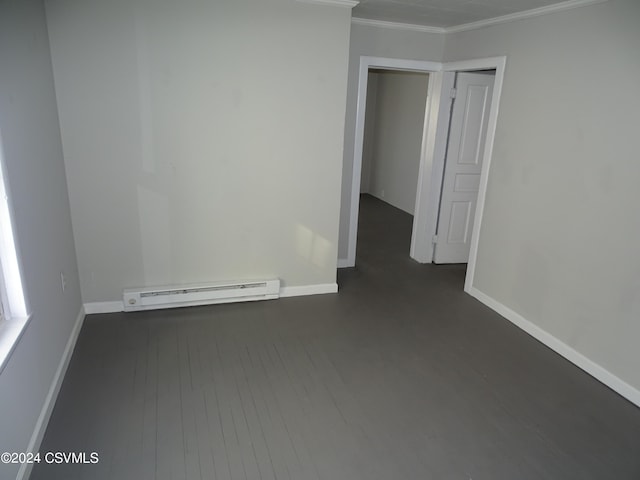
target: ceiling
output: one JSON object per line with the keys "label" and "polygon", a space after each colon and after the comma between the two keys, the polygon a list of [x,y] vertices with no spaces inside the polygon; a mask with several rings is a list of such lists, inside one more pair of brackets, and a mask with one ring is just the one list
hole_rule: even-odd
{"label": "ceiling", "polygon": [[359,4],[353,9],[353,17],[445,28],[485,20],[565,2],[564,0],[360,0]]}

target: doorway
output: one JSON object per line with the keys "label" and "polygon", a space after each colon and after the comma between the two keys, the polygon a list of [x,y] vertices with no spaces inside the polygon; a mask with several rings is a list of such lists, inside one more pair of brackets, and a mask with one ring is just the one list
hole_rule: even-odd
{"label": "doorway", "polygon": [[411,239],[410,256],[421,263],[432,263],[434,256],[434,241],[438,229],[439,209],[451,111],[450,91],[455,85],[455,72],[470,71],[495,70],[495,77],[486,126],[486,141],[481,149],[482,167],[478,183],[478,191],[473,224],[471,228],[469,246],[469,259],[465,279],[465,291],[469,292],[472,286],[484,203],[497,120],[499,103],[506,62],[506,56],[446,63],[405,60],[362,56],[360,60],[354,151],[350,196],[350,211],[347,228],[348,258],[339,260],[341,266],[355,266],[359,200],[361,179],[367,87],[369,70],[376,68],[413,71],[429,73],[428,95],[426,105],[415,206],[415,214]]}
{"label": "doorway", "polygon": [[433,263],[468,263],[471,240],[483,162],[483,154],[494,83],[495,70],[477,72],[455,72],[455,83],[450,95],[452,102],[444,167],[438,210],[437,229],[433,239],[434,248]]}
{"label": "doorway", "polygon": [[[426,101],[428,90],[428,73],[399,70],[371,69],[368,73],[368,81],[363,146],[359,212],[372,206],[374,198],[406,213],[411,223],[414,215],[417,190],[417,179],[419,171],[421,145],[423,134]],[[406,240],[405,255],[409,256],[409,242],[406,235],[398,235]],[[409,234],[412,228],[409,222]],[[358,228],[363,228],[360,221]]]}

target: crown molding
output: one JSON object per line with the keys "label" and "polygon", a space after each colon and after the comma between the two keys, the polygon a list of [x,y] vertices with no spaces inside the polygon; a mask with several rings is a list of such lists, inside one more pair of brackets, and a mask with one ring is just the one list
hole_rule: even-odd
{"label": "crown molding", "polygon": [[609,0],[570,0],[560,3],[515,13],[480,21],[445,28],[446,33],[453,33],[478,29],[487,26],[540,16],[589,5],[607,2]]}
{"label": "crown molding", "polygon": [[360,3],[359,0],[295,0],[301,3],[316,4],[330,6],[344,7],[348,8],[352,8],[356,6]]}
{"label": "crown molding", "polygon": [[434,33],[446,33],[446,29],[441,27],[436,27],[413,24],[376,20],[356,17],[352,17],[352,23],[354,24],[370,26],[393,29]]}
{"label": "crown molding", "polygon": [[[367,19],[355,17],[352,18],[352,23],[362,25],[402,30],[436,33],[453,33],[478,29],[488,26],[524,19],[545,15],[575,8],[606,2],[610,0],[570,0],[547,6],[483,20],[475,22],[448,27],[437,27],[379,20]],[[297,0],[300,1],[317,1],[323,3],[322,0]]]}

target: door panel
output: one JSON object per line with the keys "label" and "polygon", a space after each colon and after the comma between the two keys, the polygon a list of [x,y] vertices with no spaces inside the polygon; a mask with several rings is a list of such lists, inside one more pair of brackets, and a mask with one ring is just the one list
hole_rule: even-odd
{"label": "door panel", "polygon": [[470,244],[478,192],[486,132],[494,80],[493,74],[457,73],[456,86],[457,92],[452,111],[447,152],[442,189],[436,243],[434,253],[434,263],[468,263]]}
{"label": "door panel", "polygon": [[451,211],[447,239],[447,243],[452,244],[463,244],[467,242],[472,201],[453,201],[451,207]]}
{"label": "door panel", "polygon": [[[483,130],[485,114],[488,110],[490,105],[486,103],[488,97],[489,89],[489,85],[468,85],[466,92],[466,98],[459,100],[464,100],[464,114],[461,125],[462,129],[460,136],[460,146],[457,156],[459,164],[474,165],[480,165],[482,158],[482,152],[480,147],[483,146],[482,136]],[[460,80],[464,88],[464,80]],[[470,74],[458,74],[466,76]],[[458,99],[456,103],[461,103]]]}
{"label": "door panel", "polygon": [[478,192],[479,188],[480,176],[479,174],[456,174],[455,178],[454,189],[455,192]]}

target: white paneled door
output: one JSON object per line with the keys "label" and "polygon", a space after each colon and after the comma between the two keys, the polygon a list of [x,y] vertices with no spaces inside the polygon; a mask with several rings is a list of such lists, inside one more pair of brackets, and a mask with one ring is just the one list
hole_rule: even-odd
{"label": "white paneled door", "polygon": [[468,263],[469,252],[481,172],[487,126],[494,82],[494,74],[461,72],[457,74],[455,96],[451,117],[447,154],[444,173],[434,254],[434,263]]}

